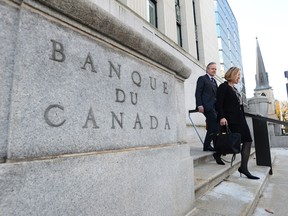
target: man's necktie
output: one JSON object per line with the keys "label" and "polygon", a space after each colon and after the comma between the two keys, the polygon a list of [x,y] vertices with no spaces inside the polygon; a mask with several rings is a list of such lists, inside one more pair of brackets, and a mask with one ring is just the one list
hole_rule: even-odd
{"label": "man's necktie", "polygon": [[213,84],[213,85],[217,86],[217,84],[214,78],[212,76],[211,80]]}

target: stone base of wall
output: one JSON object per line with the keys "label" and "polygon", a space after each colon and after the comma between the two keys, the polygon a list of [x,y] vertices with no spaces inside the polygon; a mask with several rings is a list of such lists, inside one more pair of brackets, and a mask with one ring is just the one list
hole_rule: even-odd
{"label": "stone base of wall", "polygon": [[175,216],[184,215],[193,208],[194,195],[193,180],[193,161],[189,153],[189,145],[172,145],[161,148],[141,149],[133,149],[125,151],[115,151],[74,156],[63,156],[58,158],[34,161],[0,164],[0,189],[1,193],[0,200],[0,215],[31,215],[78,215],[120,215],[156,215]]}

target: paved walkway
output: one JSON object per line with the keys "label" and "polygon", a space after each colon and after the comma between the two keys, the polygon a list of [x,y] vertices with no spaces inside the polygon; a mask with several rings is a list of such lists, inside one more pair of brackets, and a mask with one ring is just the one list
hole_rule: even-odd
{"label": "paved walkway", "polygon": [[263,195],[260,199],[256,209],[253,216],[264,216],[268,215],[283,216],[288,215],[288,210],[287,212],[288,206],[288,148],[274,149],[273,147],[270,152],[276,156],[273,166],[272,164],[273,170],[273,175],[270,175],[268,183],[263,193]]}

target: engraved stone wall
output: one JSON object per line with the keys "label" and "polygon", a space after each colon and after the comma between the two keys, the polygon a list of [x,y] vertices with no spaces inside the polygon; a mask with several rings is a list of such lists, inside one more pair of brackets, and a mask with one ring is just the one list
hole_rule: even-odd
{"label": "engraved stone wall", "polygon": [[34,157],[68,153],[82,152],[133,147],[150,145],[169,144],[177,142],[176,105],[176,86],[175,75],[128,54],[91,37],[81,34],[28,11],[22,10],[15,70],[15,74],[13,82],[11,124],[10,145],[8,158]]}
{"label": "engraved stone wall", "polygon": [[192,209],[194,200],[193,161],[190,155],[190,147],[186,144],[185,121],[184,81],[192,72],[179,60],[125,25],[91,1],[23,0],[25,1],[0,0],[0,89],[0,131],[0,159],[0,215],[167,215],[185,215]]}

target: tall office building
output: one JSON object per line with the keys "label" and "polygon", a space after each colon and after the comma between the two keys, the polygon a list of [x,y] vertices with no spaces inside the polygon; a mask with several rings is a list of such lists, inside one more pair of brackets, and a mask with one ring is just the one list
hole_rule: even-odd
{"label": "tall office building", "polygon": [[222,76],[224,76],[224,74],[231,66],[235,66],[240,68],[242,72],[242,82],[237,86],[238,90],[241,90],[246,103],[246,96],[245,83],[243,73],[243,69],[241,53],[239,34],[237,21],[231,9],[227,0],[214,0],[215,11],[216,21],[216,25],[218,41],[220,61],[220,68]]}

